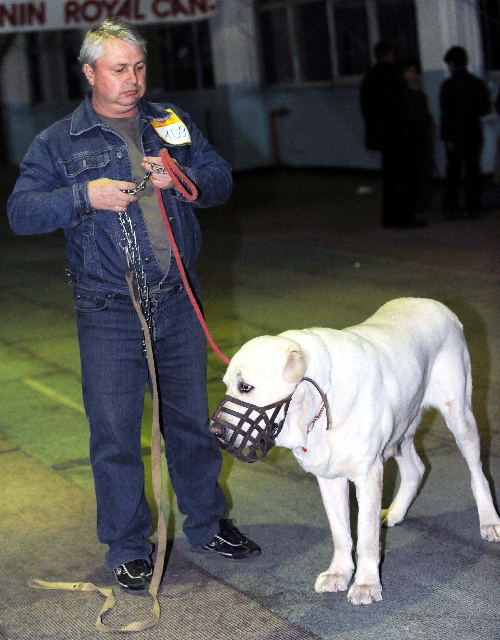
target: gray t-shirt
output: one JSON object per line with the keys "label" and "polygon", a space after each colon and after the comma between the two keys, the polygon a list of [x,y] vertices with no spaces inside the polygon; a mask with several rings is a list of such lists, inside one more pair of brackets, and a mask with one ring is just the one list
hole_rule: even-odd
{"label": "gray t-shirt", "polygon": [[[145,190],[139,193],[140,198],[139,203],[156,257],[163,272],[167,273],[170,262],[170,243],[158,202],[155,189],[148,180]],[[144,155],[140,135],[139,118],[138,114],[132,117],[112,118],[99,114],[101,121],[121,136],[126,143],[132,167],[132,180],[137,183],[141,182],[146,172],[141,165]]]}

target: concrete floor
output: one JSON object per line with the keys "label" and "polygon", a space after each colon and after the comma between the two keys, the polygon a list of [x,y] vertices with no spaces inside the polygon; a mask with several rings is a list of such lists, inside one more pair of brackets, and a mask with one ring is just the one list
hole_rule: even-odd
{"label": "concrete floor", "polygon": [[[237,525],[263,545],[263,556],[253,563],[230,563],[190,552],[181,531],[182,521],[166,479],[163,496],[172,550],[164,585],[164,620],[144,637],[215,638],[395,638],[500,638],[500,546],[481,542],[465,464],[439,415],[431,412],[425,416],[416,443],[428,470],[425,481],[404,525],[383,533],[383,602],[370,607],[352,608],[342,594],[317,595],[313,590],[315,576],[327,566],[331,553],[328,526],[314,478],[303,473],[289,452],[275,448],[264,461],[248,466],[225,457],[222,479]],[[281,173],[259,172],[236,176],[234,197],[227,206],[200,214],[205,244],[198,265],[208,325],[221,350],[229,357],[252,336],[311,326],[343,327],[362,321],[389,299],[402,296],[432,297],[446,303],[461,318],[472,354],[474,382],[474,407],[482,438],[483,463],[498,502],[500,494],[500,328],[499,324],[500,210],[493,187],[486,194],[486,210],[478,220],[445,222],[434,207],[428,227],[414,230],[383,230],[379,224],[380,180],[374,175],[312,171],[285,171]],[[92,624],[99,607],[97,602],[74,605],[75,593],[63,596],[29,590],[25,581],[31,577],[64,580],[84,579],[82,574],[102,583],[112,582],[102,564],[103,548],[95,542],[92,480],[88,454],[88,432],[81,401],[78,351],[61,235],[15,238],[6,227],[4,202],[16,173],[7,170],[2,191],[0,233],[1,330],[0,335],[0,456],[2,471],[0,550],[4,571],[0,609],[0,640],[95,638]],[[222,398],[224,364],[210,351],[208,383],[211,411]],[[150,401],[144,416],[144,458],[149,472]],[[394,467],[388,464],[385,499],[389,500],[397,483]],[[194,593],[199,607],[192,609],[189,593]]]}

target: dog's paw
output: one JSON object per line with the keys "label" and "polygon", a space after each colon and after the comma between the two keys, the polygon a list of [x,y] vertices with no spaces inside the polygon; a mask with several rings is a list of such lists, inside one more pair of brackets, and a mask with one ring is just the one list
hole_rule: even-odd
{"label": "dog's paw", "polygon": [[388,509],[382,509],[380,514],[381,522],[382,526],[387,527],[392,527],[400,523],[404,518],[404,514],[401,516],[393,511],[395,510]]}
{"label": "dog's paw", "polygon": [[382,601],[382,588],[380,584],[360,584],[354,583],[349,590],[347,598],[350,603],[354,605],[370,604],[374,602]]}
{"label": "dog's paw", "polygon": [[390,515],[390,513],[389,509],[382,509],[380,513],[381,526],[388,527],[394,526],[393,525],[390,521],[389,513]]}
{"label": "dog's paw", "polygon": [[481,537],[485,540],[492,542],[500,542],[500,524],[492,524],[490,525],[483,525],[480,529],[481,533]]}
{"label": "dog's paw", "polygon": [[346,591],[352,576],[352,572],[346,573],[330,573],[326,571],[318,575],[315,584],[315,591],[319,593],[330,592]]}

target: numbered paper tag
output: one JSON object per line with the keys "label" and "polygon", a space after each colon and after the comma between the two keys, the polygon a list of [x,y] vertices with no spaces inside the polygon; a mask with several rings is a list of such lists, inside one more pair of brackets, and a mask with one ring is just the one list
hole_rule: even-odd
{"label": "numbered paper tag", "polygon": [[157,134],[167,143],[173,145],[181,145],[190,144],[191,140],[188,128],[171,109],[166,109],[166,118],[152,120],[152,124]]}

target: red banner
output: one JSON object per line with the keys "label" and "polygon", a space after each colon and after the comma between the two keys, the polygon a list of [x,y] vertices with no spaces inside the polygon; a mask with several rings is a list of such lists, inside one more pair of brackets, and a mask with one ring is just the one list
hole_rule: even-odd
{"label": "red banner", "polygon": [[61,2],[61,0],[47,0],[38,2],[34,1],[22,2],[0,2],[0,34],[5,33],[48,30],[75,29],[85,29],[105,19],[119,18],[138,24],[169,22],[186,22],[210,17],[216,11],[216,0],[70,0]]}

